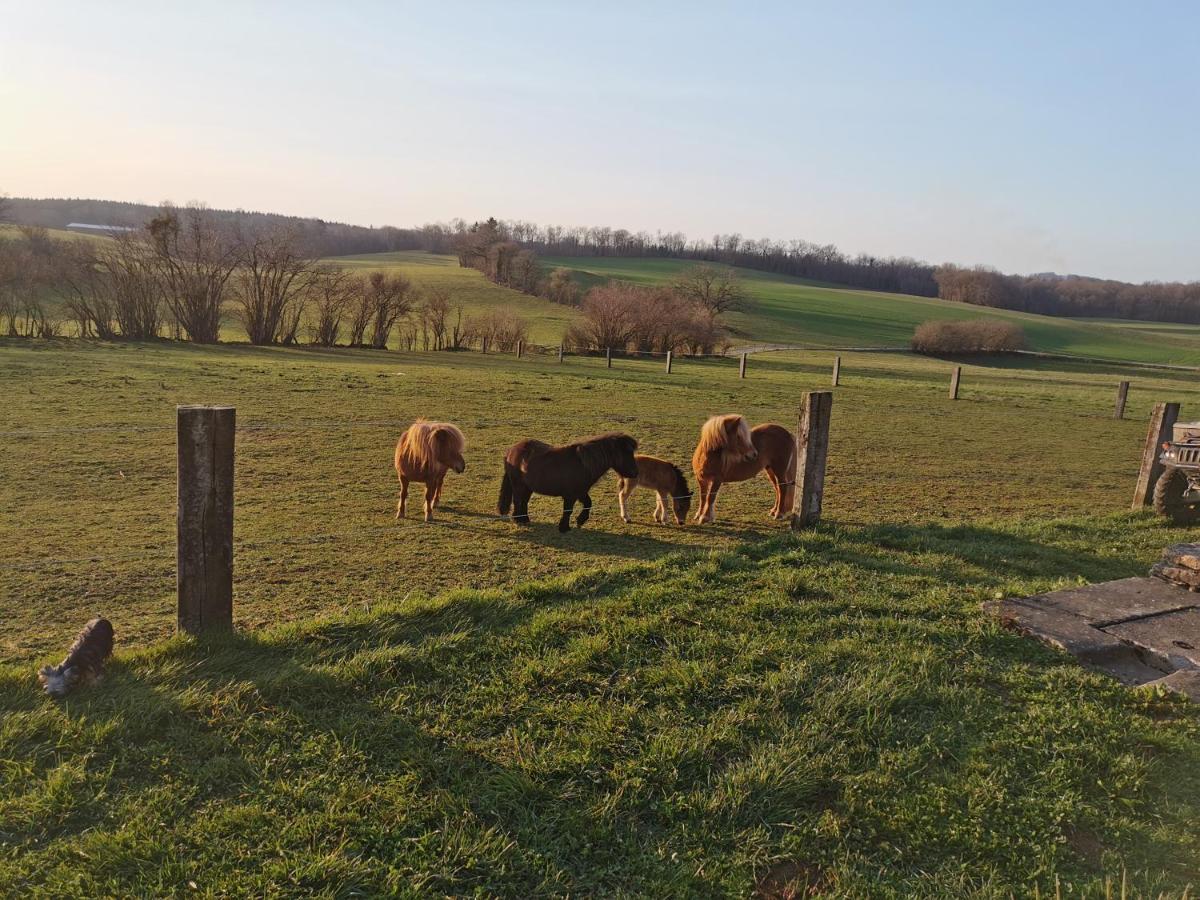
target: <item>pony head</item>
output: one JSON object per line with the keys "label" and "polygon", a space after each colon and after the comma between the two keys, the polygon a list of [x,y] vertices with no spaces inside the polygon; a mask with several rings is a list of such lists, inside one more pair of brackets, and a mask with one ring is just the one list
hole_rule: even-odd
{"label": "pony head", "polygon": [[700,448],[708,452],[719,452],[724,454],[727,464],[745,460],[754,460],[757,456],[757,450],[753,444],[749,427],[743,416],[736,414],[728,414],[710,417],[701,428]]}
{"label": "pony head", "polygon": [[438,461],[459,474],[465,472],[465,460],[463,456],[463,451],[465,443],[462,433],[456,426],[448,423],[441,423],[433,430],[433,437]]}
{"label": "pony head", "polygon": [[686,478],[681,470],[677,467],[673,466],[675,477],[675,485],[672,491],[672,502],[674,515],[677,523],[681,525],[686,522],[691,503],[691,493]]}
{"label": "pony head", "polygon": [[612,465],[617,474],[624,478],[636,479],[638,475],[638,467],[635,459],[635,455],[638,445],[637,440],[626,434],[615,435],[615,453],[614,460]]}

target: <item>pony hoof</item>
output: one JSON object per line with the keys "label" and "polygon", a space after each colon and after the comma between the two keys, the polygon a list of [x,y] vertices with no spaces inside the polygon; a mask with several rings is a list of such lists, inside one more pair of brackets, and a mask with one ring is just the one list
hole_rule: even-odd
{"label": "pony hoof", "polygon": [[558,529],[560,533],[567,533],[570,529],[570,524],[563,524],[559,523]]}

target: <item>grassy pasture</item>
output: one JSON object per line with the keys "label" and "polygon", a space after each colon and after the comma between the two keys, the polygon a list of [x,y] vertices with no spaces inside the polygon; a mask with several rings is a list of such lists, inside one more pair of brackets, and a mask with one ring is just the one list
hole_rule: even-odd
{"label": "grassy pasture", "polygon": [[365,609],[209,644],[177,640],[120,657],[104,687],[55,704],[37,696],[27,668],[0,667],[0,892],[16,896],[751,896],[1186,897],[1200,879],[1200,715],[1180,697],[1133,692],[981,619],[978,603],[999,593],[1030,592],[1079,577],[1097,581],[1136,572],[1169,535],[1147,517],[1122,516],[1003,526],[884,525],[830,526],[705,554],[685,554],[501,589],[454,591],[431,600],[390,593]]}
{"label": "grassy pasture", "polygon": [[[705,552],[776,533],[781,526],[764,519],[771,495],[765,478],[723,490],[716,529],[661,528],[648,521],[653,502],[642,492],[632,499],[639,520],[629,527],[617,521],[612,478],[600,482],[589,528],[561,537],[554,528],[557,500],[534,500],[535,528],[519,533],[493,515],[504,448],[526,435],[560,442],[615,428],[638,436],[644,451],[687,465],[699,425],[708,414],[730,411],[794,426],[799,393],[828,385],[829,353],[757,355],[742,382],[733,360],[681,361],[668,379],[658,361],[620,360],[608,371],[601,359],[512,358],[489,354],[413,354],[82,342],[14,343],[0,348],[0,453],[5,461],[0,488],[0,616],[14,625],[0,633],[0,657],[26,660],[64,645],[83,610],[119,614],[124,644],[163,638],[173,628],[174,406],[183,403],[232,403],[239,408],[236,530],[239,622],[251,627],[374,602],[381,596],[432,594],[453,587],[491,587],[687,550]],[[963,522],[1029,516],[1083,515],[1125,509],[1132,491],[1148,412],[1155,399],[1177,399],[1196,410],[1200,385],[1167,373],[1136,373],[1125,422],[1110,418],[1115,381],[1128,375],[1078,364],[1038,363],[1023,369],[1001,359],[965,367],[961,401],[946,400],[949,364],[898,355],[847,354],[834,408],[826,514],[840,523]],[[421,415],[457,421],[468,435],[468,472],[448,482],[445,513],[437,524],[392,521],[396,489],[390,454],[402,425]]]}
{"label": "grassy pasture", "polygon": [[[1045,361],[982,360],[964,368],[962,401],[946,400],[949,363],[895,354],[846,354],[835,398],[825,525],[796,537],[763,517],[771,499],[765,480],[725,488],[715,529],[654,527],[649,497],[634,495],[635,524],[617,520],[612,479],[600,483],[589,527],[559,536],[555,500],[534,500],[534,528],[520,532],[493,517],[502,449],[526,434],[559,441],[618,427],[640,438],[644,450],[686,463],[703,416],[727,410],[794,425],[798,393],[828,385],[829,352],[755,356],[743,382],[734,361],[681,361],[668,379],[658,361],[529,358],[150,344],[0,341],[0,621],[0,894],[639,895],[779,895],[789,881],[835,895],[1005,896],[1050,893],[1179,896],[1200,880],[1200,714],[1175,697],[1132,693],[982,619],[981,600],[1142,573],[1164,544],[1192,536],[1127,507],[1150,404],[1168,398],[1200,410],[1200,385],[1185,376]],[[209,644],[165,639],[173,629],[174,405],[198,402],[238,406],[236,638]],[[401,424],[420,414],[458,421],[468,435],[467,473],[450,479],[440,523],[395,522],[391,450]],[[56,706],[36,694],[32,665],[58,656],[82,621],[98,612],[114,619],[121,651],[106,685]],[[1133,378],[1127,421],[1110,418],[1115,381]]]}
{"label": "grassy pasture", "polygon": [[[985,309],[938,299],[860,290],[739,268],[738,273],[754,305],[747,312],[729,316],[729,323],[741,340],[796,343],[812,346],[907,347],[915,326],[928,319],[969,319],[983,316],[1017,322],[1025,330],[1031,349],[1106,359],[1200,366],[1200,327],[1116,320],[1056,318],[1004,310]],[[545,258],[543,264],[573,269],[584,283],[608,277],[647,285],[671,280],[693,262],[673,259],[593,258]]]}

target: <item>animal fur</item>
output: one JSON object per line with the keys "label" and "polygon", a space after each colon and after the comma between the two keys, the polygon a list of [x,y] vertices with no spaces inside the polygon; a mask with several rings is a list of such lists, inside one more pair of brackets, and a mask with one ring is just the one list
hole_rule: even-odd
{"label": "animal fur", "polygon": [[775,491],[775,501],[769,513],[770,518],[782,519],[793,504],[796,461],[794,436],[787,429],[775,424],[765,424],[749,429],[743,417],[736,414],[712,417],[704,425],[692,460],[699,497],[695,523],[715,522],[715,506],[718,491],[723,483],[748,480],[764,470]]}
{"label": "animal fur", "polygon": [[500,515],[507,516],[511,507],[514,524],[529,524],[528,502],[534,493],[563,498],[563,510],[559,525],[560,532],[568,532],[575,502],[580,502],[584,506],[575,522],[580,528],[589,520],[592,501],[589,490],[607,470],[613,469],[622,477],[637,478],[638,472],[635,456],[638,441],[626,434],[611,433],[555,448],[542,441],[527,439],[512,446],[505,455],[504,468],[497,509]]}
{"label": "animal fur", "polygon": [[630,522],[626,504],[631,494],[640,486],[656,492],[655,522],[662,524],[667,523],[667,510],[670,509],[676,524],[683,525],[686,521],[691,501],[691,495],[686,478],[678,467],[664,460],[652,456],[635,455],[638,473],[636,479],[619,476],[618,497],[621,517],[626,523]]}
{"label": "animal fur", "polygon": [[40,670],[39,679],[45,690],[51,697],[62,698],[78,686],[98,682],[103,675],[106,661],[112,652],[114,637],[113,627],[107,619],[98,617],[87,623],[71,647],[62,663],[56,667],[47,666]]}
{"label": "animal fur", "polygon": [[418,420],[400,437],[395,450],[394,463],[401,488],[396,514],[397,519],[405,517],[409,484],[415,480],[425,484],[424,521],[430,522],[439,503],[446,472],[452,469],[460,475],[465,469],[464,451],[465,441],[459,427],[449,423]]}

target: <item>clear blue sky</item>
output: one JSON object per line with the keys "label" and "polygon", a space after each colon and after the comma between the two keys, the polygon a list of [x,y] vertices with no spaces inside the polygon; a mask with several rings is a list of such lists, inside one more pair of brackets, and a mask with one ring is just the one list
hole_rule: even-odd
{"label": "clear blue sky", "polygon": [[0,10],[0,192],[18,196],[81,196],[254,208],[378,225],[493,216],[557,223],[684,231],[695,238],[726,232],[837,243],[844,249],[995,266],[1012,272],[1055,270],[1133,279],[1200,280],[1200,3],[486,3],[112,3],[3,1]]}

